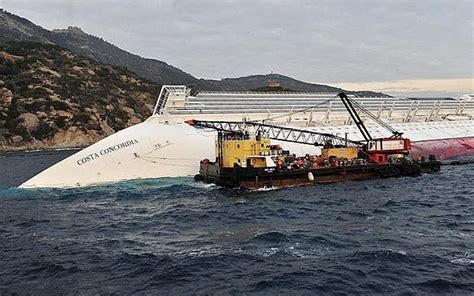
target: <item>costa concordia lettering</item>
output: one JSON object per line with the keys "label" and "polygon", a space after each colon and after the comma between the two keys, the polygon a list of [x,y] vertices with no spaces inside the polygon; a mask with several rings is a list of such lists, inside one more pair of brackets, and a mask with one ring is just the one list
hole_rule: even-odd
{"label": "costa concordia lettering", "polygon": [[138,144],[138,140],[134,139],[125,142],[108,147],[105,149],[101,149],[98,154],[95,152],[79,159],[77,162],[78,165],[82,165],[88,162],[96,159],[100,157],[100,156],[104,156],[110,153],[123,148],[128,147],[135,144]]}
{"label": "costa concordia lettering", "polygon": [[[198,174],[200,159],[214,159],[214,132],[194,129],[183,122],[190,119],[227,121],[256,120],[266,120],[276,124],[308,129],[319,132],[332,134],[356,140],[362,139],[356,126],[352,124],[348,113],[335,93],[271,92],[201,92],[191,94],[190,89],[184,86],[163,86],[153,113],[146,121],[118,132],[82,150],[54,165],[25,182],[20,187],[26,188],[45,187],[73,187],[135,179],[186,176]],[[365,97],[351,96],[371,112],[412,140],[412,154],[428,156],[433,153],[438,159],[442,159],[466,155],[474,155],[474,100],[470,94],[459,98],[415,98]],[[319,153],[319,148],[313,146],[281,142],[275,142],[284,148],[300,155]],[[363,116],[366,125],[373,137],[382,137],[389,136],[386,131]]]}
{"label": "costa concordia lettering", "polygon": [[100,154],[103,155],[105,155],[116,150],[133,145],[138,143],[138,140],[134,139],[133,140],[127,141],[126,142],[115,145],[102,150],[100,150]]}

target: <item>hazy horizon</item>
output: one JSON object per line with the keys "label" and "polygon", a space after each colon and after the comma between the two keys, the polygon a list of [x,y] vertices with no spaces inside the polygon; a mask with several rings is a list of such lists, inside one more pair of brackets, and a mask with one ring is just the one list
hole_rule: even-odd
{"label": "hazy horizon", "polygon": [[28,19],[38,25],[50,30],[76,26],[82,28],[86,33],[100,37],[127,51],[145,57],[161,60],[197,77],[216,79],[274,72],[307,82],[326,84],[354,90],[367,90],[380,91],[395,95],[446,95],[453,96],[474,92],[473,33],[473,3],[469,1],[397,1],[273,1],[141,1],[134,3],[123,1],[67,1],[43,0],[35,1],[1,0],[0,5],[3,9]]}

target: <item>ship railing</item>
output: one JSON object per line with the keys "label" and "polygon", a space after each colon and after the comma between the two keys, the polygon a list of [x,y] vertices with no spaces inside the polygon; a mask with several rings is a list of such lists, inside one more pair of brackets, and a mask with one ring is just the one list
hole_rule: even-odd
{"label": "ship railing", "polygon": [[184,85],[163,85],[154,108],[153,115],[160,115],[164,112],[168,99],[170,95],[179,95],[188,96],[191,91],[191,89]]}

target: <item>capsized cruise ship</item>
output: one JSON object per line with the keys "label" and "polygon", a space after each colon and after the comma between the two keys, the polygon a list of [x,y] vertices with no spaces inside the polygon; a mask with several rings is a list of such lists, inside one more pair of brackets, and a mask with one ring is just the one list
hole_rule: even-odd
{"label": "capsized cruise ship", "polygon": [[[347,137],[354,140],[363,140],[357,129],[352,123],[349,115],[336,93],[280,92],[195,92],[185,86],[167,85],[162,88],[152,115],[143,122],[120,131],[80,151],[45,170],[19,186],[23,188],[52,187],[73,187],[115,182],[134,179],[185,176],[192,176],[199,171],[199,161],[205,158],[214,159],[214,146],[215,132],[196,129],[183,122],[190,119],[229,121],[258,120],[313,130]],[[412,155],[435,155],[441,159],[474,154],[474,100],[472,94],[458,98],[403,98],[381,97],[359,97],[352,95],[350,97],[381,119],[413,141]],[[281,142],[281,146],[299,155],[319,154],[319,148],[313,146]],[[389,132],[360,114],[373,137],[391,136]]]}

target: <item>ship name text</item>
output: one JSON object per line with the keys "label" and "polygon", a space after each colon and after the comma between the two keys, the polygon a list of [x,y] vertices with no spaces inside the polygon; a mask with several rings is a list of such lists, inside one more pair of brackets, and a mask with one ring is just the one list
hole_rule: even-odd
{"label": "ship name text", "polygon": [[80,166],[84,164],[99,158],[107,155],[123,148],[125,148],[139,143],[137,139],[133,139],[118,144],[112,145],[108,147],[92,153],[86,156],[79,159],[76,163]]}

